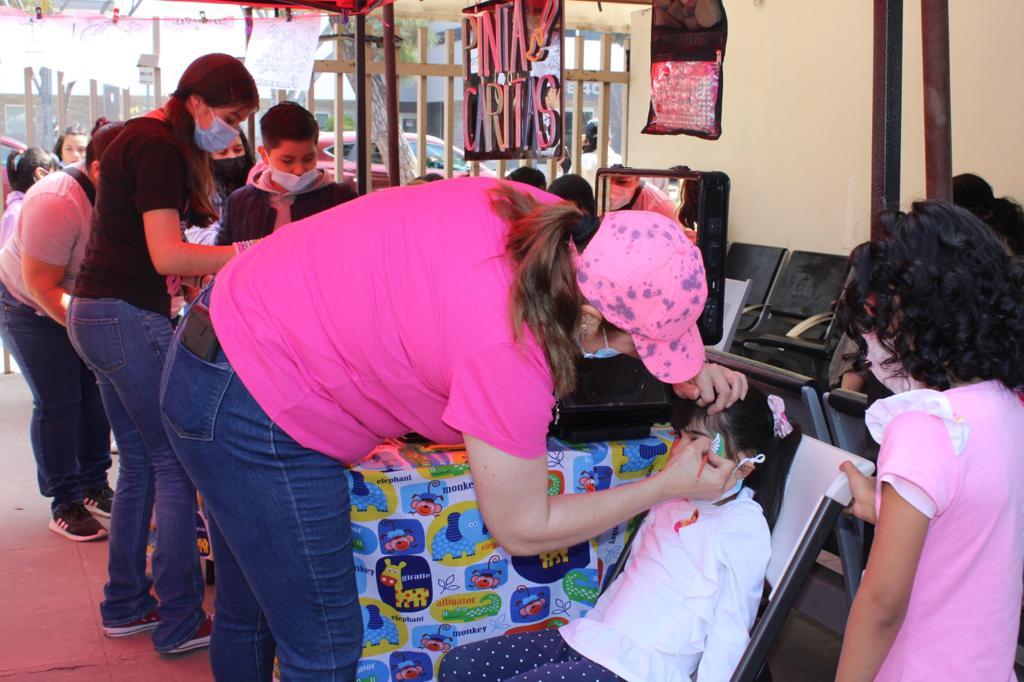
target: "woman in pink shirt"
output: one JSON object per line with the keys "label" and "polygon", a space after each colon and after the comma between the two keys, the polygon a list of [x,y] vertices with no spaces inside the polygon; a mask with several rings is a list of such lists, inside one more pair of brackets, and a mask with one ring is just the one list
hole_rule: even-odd
{"label": "woman in pink shirt", "polygon": [[896,395],[873,404],[865,419],[872,436],[881,443],[877,483],[844,465],[855,493],[854,514],[878,526],[864,578],[854,602],[846,630],[837,679],[843,682],[951,680],[1013,681],[1024,566],[1024,411],[1019,391],[1024,384],[1024,270],[980,220],[965,210],[937,202],[920,202],[910,212],[886,217],[887,237],[858,248],[853,257],[855,277],[843,300],[847,331],[859,346],[856,368],[868,367]]}
{"label": "woman in pink shirt", "polygon": [[556,396],[573,390],[578,354],[637,354],[657,377],[679,385],[679,394],[724,406],[746,393],[744,377],[706,364],[696,323],[707,295],[701,256],[671,220],[643,210],[608,214],[581,256],[572,238],[583,216],[574,206],[540,190],[487,178],[466,178],[376,192],[277,231],[221,272],[185,319],[167,360],[161,403],[172,442],[210,510],[218,576],[218,599],[211,660],[217,679],[268,680],[275,648],[284,679],[352,679],[363,641],[352,554],[349,492],[342,469],[359,461],[383,438],[415,431],[437,442],[466,442],[478,502],[489,532],[512,554],[534,554],[579,543],[668,498],[715,498],[729,478],[724,466],[695,480],[702,441],[651,479],[587,496],[547,496],[546,433]]}

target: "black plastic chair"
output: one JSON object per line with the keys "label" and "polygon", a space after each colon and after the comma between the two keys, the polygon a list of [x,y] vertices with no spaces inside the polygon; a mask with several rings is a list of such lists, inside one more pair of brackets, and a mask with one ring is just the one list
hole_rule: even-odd
{"label": "black plastic chair", "polygon": [[749,279],[751,283],[744,312],[739,324],[739,329],[748,330],[757,324],[761,317],[770,292],[788,251],[782,247],[733,242],[729,247],[726,259],[725,274],[726,278],[742,281]]}
{"label": "black plastic chair", "polygon": [[[835,389],[825,394],[823,401],[826,418],[833,436],[833,442],[842,449],[855,454],[873,463],[877,462],[879,446],[870,435],[865,424],[865,415],[868,405],[868,396],[862,393],[841,389]],[[836,537],[843,570],[844,584],[851,603],[859,587],[861,577],[873,535],[874,528],[851,516],[845,515],[838,520]]]}
{"label": "black plastic chair", "polygon": [[878,446],[871,437],[865,424],[865,415],[868,405],[868,397],[863,393],[838,388],[826,393],[823,400],[825,415],[833,437],[833,441],[838,447],[865,458],[873,462],[877,461]]}
{"label": "black plastic chair", "polygon": [[812,376],[825,382],[830,358],[830,335],[833,326],[835,302],[847,277],[849,260],[844,256],[803,251],[793,251],[783,267],[770,294],[762,317],[752,329],[737,335],[733,350],[753,358]]}
{"label": "black plastic chair", "polygon": [[786,404],[787,415],[799,424],[805,434],[831,444],[831,437],[821,404],[821,386],[816,380],[810,377],[735,354],[707,350],[706,354],[709,361],[745,374],[749,383],[756,386],[766,393],[779,395]]}

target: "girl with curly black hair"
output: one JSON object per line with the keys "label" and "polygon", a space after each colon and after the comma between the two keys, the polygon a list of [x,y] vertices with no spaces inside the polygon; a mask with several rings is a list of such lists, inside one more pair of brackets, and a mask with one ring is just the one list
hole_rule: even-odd
{"label": "girl with curly black hair", "polygon": [[854,273],[839,310],[848,334],[857,344],[855,367],[868,369],[896,395],[875,403],[867,412],[867,427],[881,444],[876,482],[843,465],[854,492],[853,514],[877,526],[864,580],[851,609],[837,677],[838,681],[945,679],[1012,680],[1024,566],[1024,408],[1019,391],[1024,384],[1024,267],[982,221],[961,207],[931,201],[914,204],[911,213],[885,215],[886,236],[857,248],[851,257]]}

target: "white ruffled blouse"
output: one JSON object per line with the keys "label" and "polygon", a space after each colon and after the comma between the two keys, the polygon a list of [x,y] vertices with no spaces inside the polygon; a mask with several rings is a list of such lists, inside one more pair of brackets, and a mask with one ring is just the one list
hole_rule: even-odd
{"label": "white ruffled blouse", "polygon": [[[897,394],[875,402],[866,412],[865,423],[873,439],[881,445],[885,430],[891,421],[901,414],[908,412],[920,412],[940,418],[949,435],[954,451],[959,457],[966,447],[971,428],[954,413],[948,398],[944,393],[933,389],[918,389]],[[929,495],[916,484],[896,474],[889,473],[880,475],[878,483],[889,483],[897,493],[912,506],[929,518],[934,518],[937,512],[936,505]],[[880,498],[879,494],[876,498],[876,513]]]}
{"label": "white ruffled blouse", "polygon": [[674,501],[653,507],[639,530],[624,571],[586,616],[561,628],[562,636],[573,649],[630,682],[689,682],[696,670],[698,682],[721,681],[730,677],[749,640],[749,634],[762,594],[766,569],[771,554],[770,535],[762,510],[749,490],[743,489],[735,500],[718,507],[709,502]]}

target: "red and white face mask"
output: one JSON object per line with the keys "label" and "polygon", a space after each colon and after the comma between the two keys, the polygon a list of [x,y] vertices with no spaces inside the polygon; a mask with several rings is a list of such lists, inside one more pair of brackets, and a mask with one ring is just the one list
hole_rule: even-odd
{"label": "red and white face mask", "polygon": [[894,393],[900,393],[927,387],[906,374],[903,365],[898,361],[884,364],[893,357],[881,344],[874,333],[868,333],[863,336],[867,344],[867,359],[870,364],[870,369],[872,373],[883,385]]}

